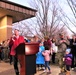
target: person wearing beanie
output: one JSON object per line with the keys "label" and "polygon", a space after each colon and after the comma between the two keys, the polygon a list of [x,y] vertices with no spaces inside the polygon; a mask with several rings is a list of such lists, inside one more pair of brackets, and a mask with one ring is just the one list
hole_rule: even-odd
{"label": "person wearing beanie", "polygon": [[69,49],[66,49],[65,55],[63,59],[64,63],[66,67],[66,75],[70,75],[70,70],[72,62],[72,54],[70,54],[71,49],[67,48]]}

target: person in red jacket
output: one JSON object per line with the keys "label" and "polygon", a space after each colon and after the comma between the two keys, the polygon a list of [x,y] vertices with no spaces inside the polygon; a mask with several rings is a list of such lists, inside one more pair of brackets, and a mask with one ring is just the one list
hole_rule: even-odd
{"label": "person in red jacket", "polygon": [[25,43],[24,37],[19,35],[19,31],[20,30],[16,29],[14,30],[14,34],[10,39],[9,45],[10,49],[10,56],[11,54],[13,58],[14,68],[14,69],[16,73],[16,75],[19,75],[18,64],[18,59],[16,54],[16,50],[15,49],[20,45],[18,44]]}

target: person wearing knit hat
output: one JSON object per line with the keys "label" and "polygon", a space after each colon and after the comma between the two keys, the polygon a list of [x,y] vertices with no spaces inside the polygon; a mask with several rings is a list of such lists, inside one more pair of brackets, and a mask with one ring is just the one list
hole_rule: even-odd
{"label": "person wearing knit hat", "polygon": [[71,49],[69,47],[67,50],[66,48],[66,53],[64,57],[64,60],[63,60],[65,64],[66,68],[66,75],[71,75],[70,72],[70,70],[72,62],[72,54],[70,54]]}
{"label": "person wearing knit hat", "polygon": [[66,52],[70,53],[71,49],[69,48],[65,50],[67,51]]}

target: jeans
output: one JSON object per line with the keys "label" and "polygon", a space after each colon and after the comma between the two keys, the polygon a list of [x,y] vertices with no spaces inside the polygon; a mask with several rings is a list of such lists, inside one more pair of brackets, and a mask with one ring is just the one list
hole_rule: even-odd
{"label": "jeans", "polygon": [[45,61],[45,70],[47,67],[50,72],[50,70],[49,61]]}

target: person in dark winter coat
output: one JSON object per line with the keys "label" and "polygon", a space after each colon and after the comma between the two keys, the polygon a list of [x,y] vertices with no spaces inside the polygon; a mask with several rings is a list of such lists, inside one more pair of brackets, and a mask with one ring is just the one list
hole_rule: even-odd
{"label": "person in dark winter coat", "polygon": [[76,62],[75,64],[76,60],[75,62],[76,58],[76,35],[73,35],[73,36],[70,43],[71,53],[73,55],[71,69],[72,67],[72,71],[76,66]]}

